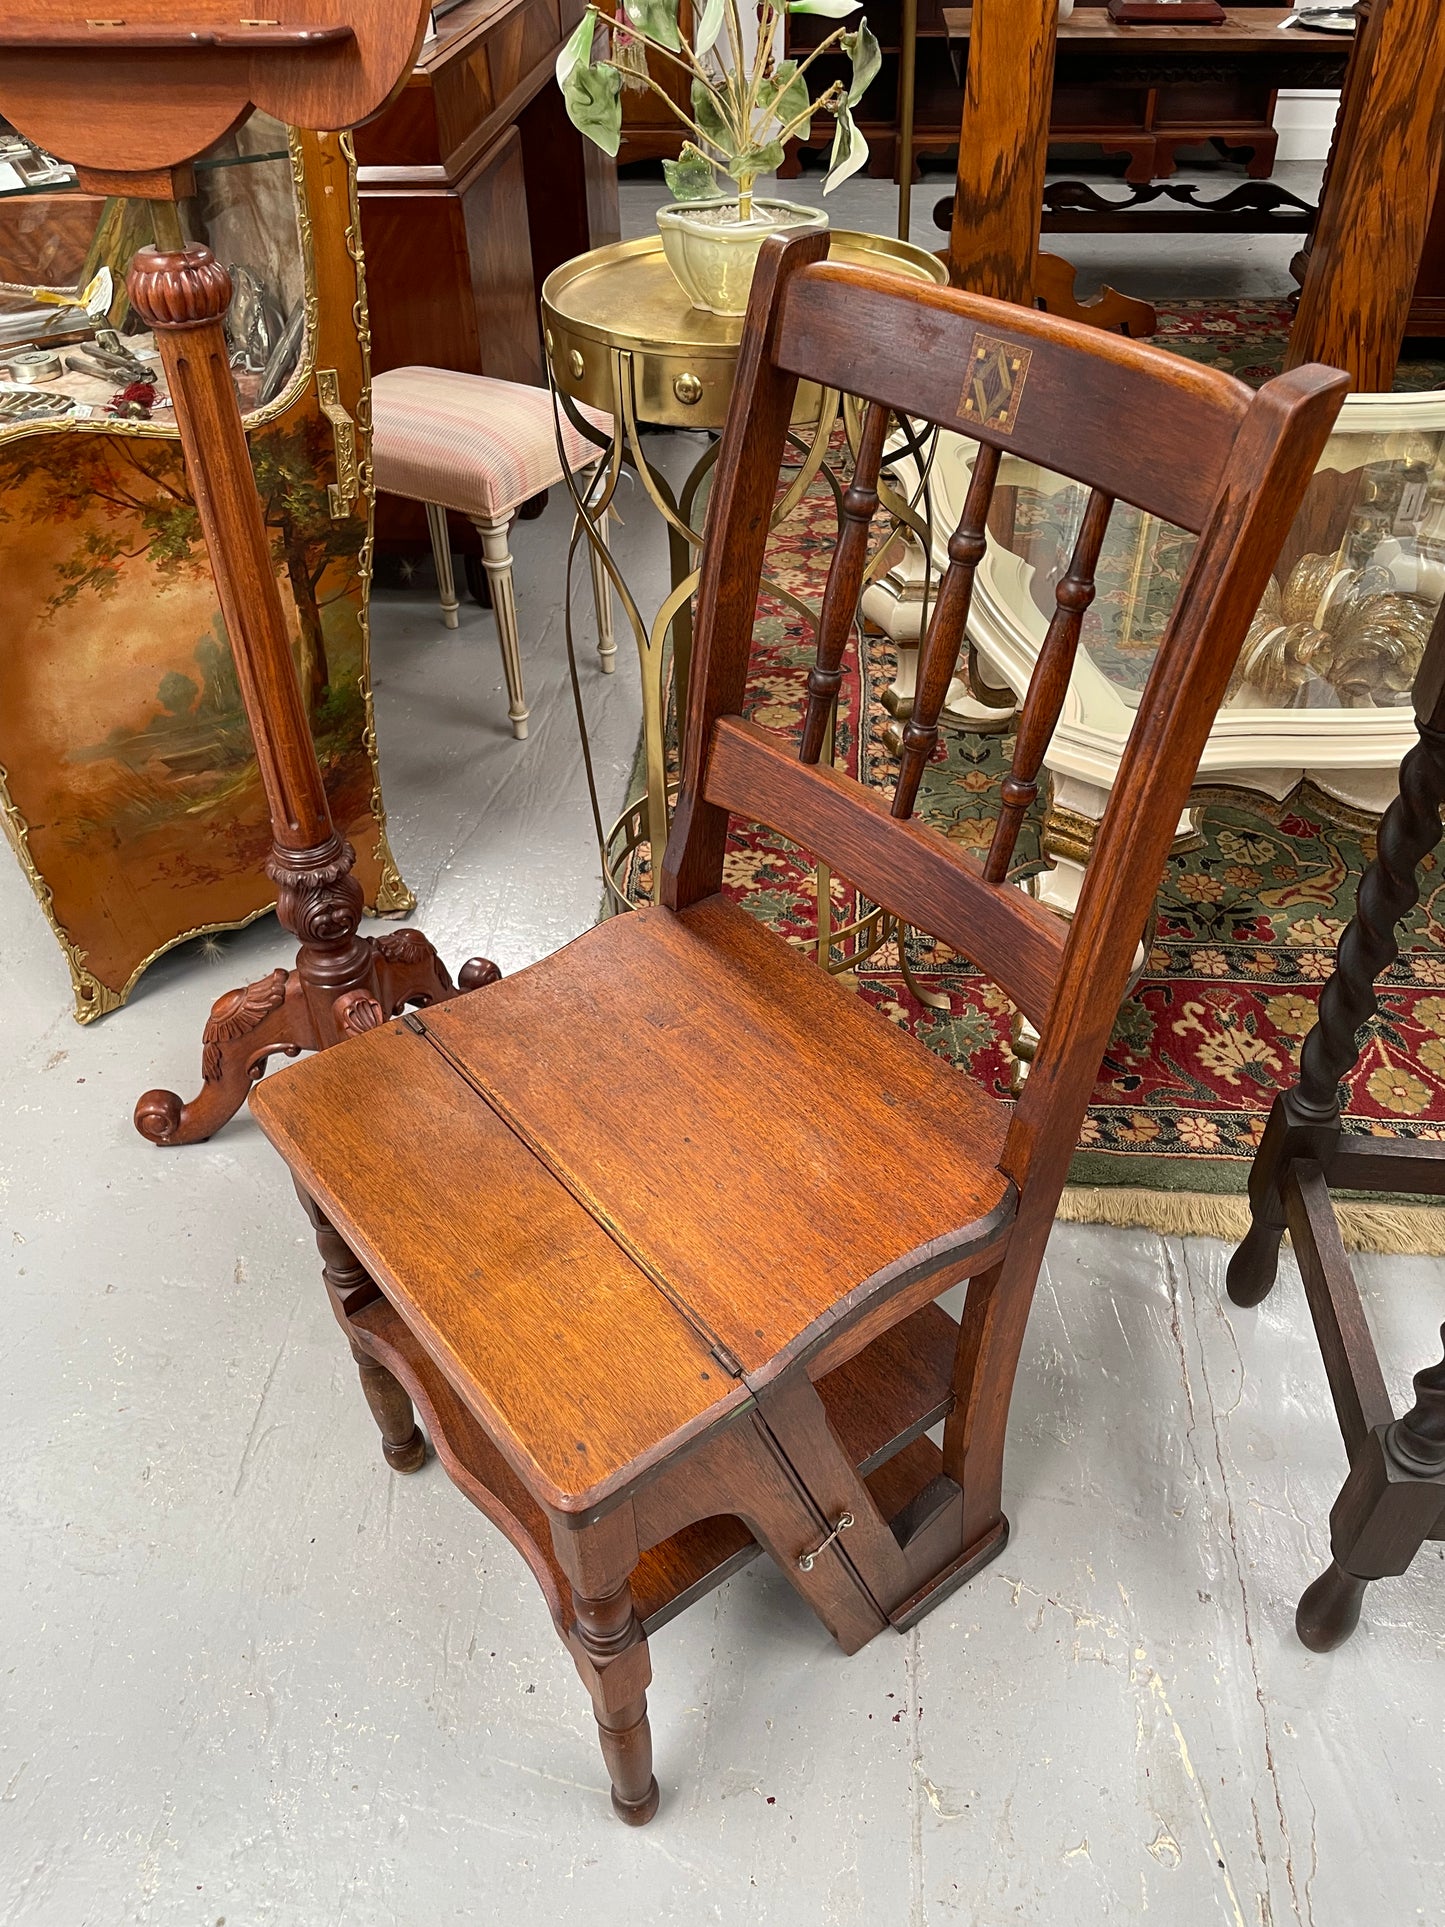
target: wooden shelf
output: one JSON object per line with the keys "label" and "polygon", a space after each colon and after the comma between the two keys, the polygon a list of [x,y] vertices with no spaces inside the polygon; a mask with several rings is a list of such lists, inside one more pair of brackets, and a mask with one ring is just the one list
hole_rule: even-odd
{"label": "wooden shelf", "polygon": [[[835,1431],[887,1516],[893,1519],[941,1471],[941,1454],[922,1434],[948,1414],[958,1325],[937,1305],[926,1305],[819,1381],[817,1387]],[[400,1379],[420,1411],[436,1453],[453,1482],[512,1540],[537,1577],[559,1629],[570,1621],[568,1583],[555,1558],[547,1517],[426,1352],[383,1297],[351,1316],[365,1346]],[[632,1582],[638,1614],[649,1634],[757,1556],[760,1549],[740,1520],[724,1516],[698,1521],[643,1554]]]}

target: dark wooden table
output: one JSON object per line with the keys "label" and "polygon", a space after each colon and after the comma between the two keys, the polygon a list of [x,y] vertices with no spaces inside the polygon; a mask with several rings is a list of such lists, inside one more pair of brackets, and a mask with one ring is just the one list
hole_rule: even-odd
{"label": "dark wooden table", "polygon": [[[1157,184],[1173,172],[1177,147],[1212,141],[1226,151],[1251,150],[1250,174],[1268,176],[1277,144],[1272,117],[1279,88],[1335,88],[1342,84],[1351,42],[1345,37],[1281,28],[1290,8],[1229,7],[1224,24],[1117,25],[1100,6],[1084,5],[1058,24],[1050,139],[1092,141],[1131,155],[1126,179],[1135,190],[1124,197],[1105,196],[1080,181],[1053,182],[1044,192],[1042,226],[1047,231],[1107,231],[1138,227],[1151,231],[1307,231],[1316,209],[1284,189],[1250,183],[1211,201],[1200,201],[1197,187]],[[960,73],[972,31],[972,7],[944,7],[942,16],[951,54]],[[1125,92],[1139,104],[1131,118],[1120,105]]]}

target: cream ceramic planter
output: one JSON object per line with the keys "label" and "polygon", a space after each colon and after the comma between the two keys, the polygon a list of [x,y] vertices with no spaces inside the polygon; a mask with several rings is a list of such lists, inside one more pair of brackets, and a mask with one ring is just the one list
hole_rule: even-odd
{"label": "cream ceramic planter", "polygon": [[720,315],[742,315],[746,311],[755,264],[762,242],[772,233],[792,227],[826,228],[829,217],[821,211],[781,200],[754,199],[754,218],[745,224],[736,219],[737,201],[665,205],[656,217],[667,263],[694,307]]}

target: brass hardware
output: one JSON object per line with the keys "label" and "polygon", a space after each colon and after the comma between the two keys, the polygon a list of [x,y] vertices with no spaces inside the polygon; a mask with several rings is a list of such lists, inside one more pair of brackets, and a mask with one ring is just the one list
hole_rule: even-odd
{"label": "brass hardware", "polygon": [[698,376],[688,370],[677,375],[672,384],[674,393],[679,402],[690,406],[695,404],[701,399],[703,392],[703,385]]}
{"label": "brass hardware", "polygon": [[580,351],[574,348],[568,356],[568,363],[569,369],[574,378],[580,379],[584,372],[584,360]]}
{"label": "brass hardware", "polygon": [[361,485],[355,424],[340,400],[339,378],[336,370],[318,368],[316,372],[317,391],[321,411],[332,425],[337,474],[336,482],[328,485],[328,499],[331,517],[336,521],[345,518],[361,492]]}
{"label": "brass hardware", "polygon": [[855,1522],[852,1513],[844,1511],[840,1516],[834,1526],[826,1536],[812,1551],[802,1554],[797,1561],[798,1569],[805,1572],[813,1570],[816,1559],[844,1532],[851,1528]]}
{"label": "brass hardware", "polygon": [[554,338],[551,329],[547,328],[545,331],[545,344],[549,359],[552,355],[555,347]]}

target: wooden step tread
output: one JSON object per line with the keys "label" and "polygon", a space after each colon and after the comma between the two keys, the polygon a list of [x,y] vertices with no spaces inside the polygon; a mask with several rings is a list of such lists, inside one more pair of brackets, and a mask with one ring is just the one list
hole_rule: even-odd
{"label": "wooden step tread", "polygon": [[[949,1409],[957,1323],[936,1305],[926,1305],[817,1383],[831,1422],[888,1518],[894,1516],[941,1468],[939,1452],[921,1435]],[[417,1405],[438,1457],[455,1484],[511,1539],[534,1572],[560,1629],[570,1621],[569,1583],[555,1557],[547,1515],[389,1303],[383,1297],[351,1317],[369,1350],[399,1378]],[[741,1521],[729,1515],[697,1521],[642,1555],[632,1582],[639,1617],[650,1634],[758,1555],[761,1549]]]}

